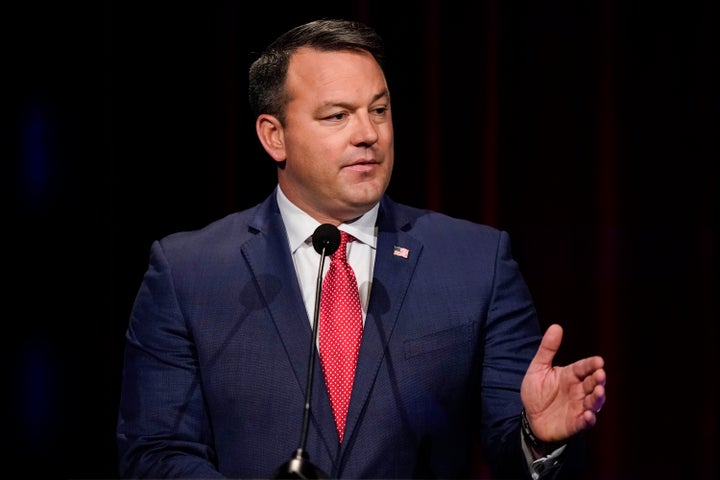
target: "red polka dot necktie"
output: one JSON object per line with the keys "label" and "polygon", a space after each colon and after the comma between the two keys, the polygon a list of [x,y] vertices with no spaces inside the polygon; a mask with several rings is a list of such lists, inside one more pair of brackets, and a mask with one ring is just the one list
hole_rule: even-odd
{"label": "red polka dot necktie", "polygon": [[341,230],[341,241],[337,250],[331,257],[331,262],[322,287],[319,317],[319,349],[321,362],[340,441],[342,442],[362,333],[362,315],[356,278],[352,269],[347,260],[346,251],[347,243],[355,239]]}

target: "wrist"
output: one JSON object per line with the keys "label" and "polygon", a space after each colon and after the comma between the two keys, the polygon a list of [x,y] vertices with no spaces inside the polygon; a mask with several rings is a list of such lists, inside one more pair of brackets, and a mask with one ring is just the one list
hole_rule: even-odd
{"label": "wrist", "polygon": [[535,434],[530,426],[525,409],[521,410],[521,431],[529,447],[536,452],[541,453],[543,456],[548,454],[561,447],[566,442],[549,442],[541,440]]}

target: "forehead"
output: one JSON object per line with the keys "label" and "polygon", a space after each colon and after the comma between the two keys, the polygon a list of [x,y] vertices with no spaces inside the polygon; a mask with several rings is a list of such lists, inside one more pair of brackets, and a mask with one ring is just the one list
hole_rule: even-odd
{"label": "forehead", "polygon": [[344,50],[338,51],[321,51],[309,48],[300,48],[291,56],[286,85],[291,90],[297,89],[296,93],[301,93],[306,88],[329,89],[342,88],[357,82],[379,83],[385,86],[385,78],[381,68],[369,52]]}

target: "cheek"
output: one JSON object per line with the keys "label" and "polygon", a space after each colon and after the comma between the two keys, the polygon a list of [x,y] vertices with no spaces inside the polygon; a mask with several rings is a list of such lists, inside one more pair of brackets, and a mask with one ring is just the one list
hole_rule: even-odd
{"label": "cheek", "polygon": [[345,141],[341,141],[336,137],[321,137],[314,135],[302,140],[296,144],[296,152],[301,158],[304,168],[309,170],[329,173],[342,156],[346,145]]}
{"label": "cheek", "polygon": [[332,175],[334,154],[323,142],[302,142],[293,144],[293,147],[288,149],[288,153],[287,168],[294,173],[293,175],[304,183],[312,183],[318,185],[322,185],[328,182],[326,179]]}

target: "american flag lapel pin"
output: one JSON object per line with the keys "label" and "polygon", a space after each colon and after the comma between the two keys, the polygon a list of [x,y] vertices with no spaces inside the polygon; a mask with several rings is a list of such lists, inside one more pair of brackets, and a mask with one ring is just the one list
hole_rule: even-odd
{"label": "american flag lapel pin", "polygon": [[409,250],[406,248],[395,245],[393,248],[393,255],[407,259],[409,254]]}

